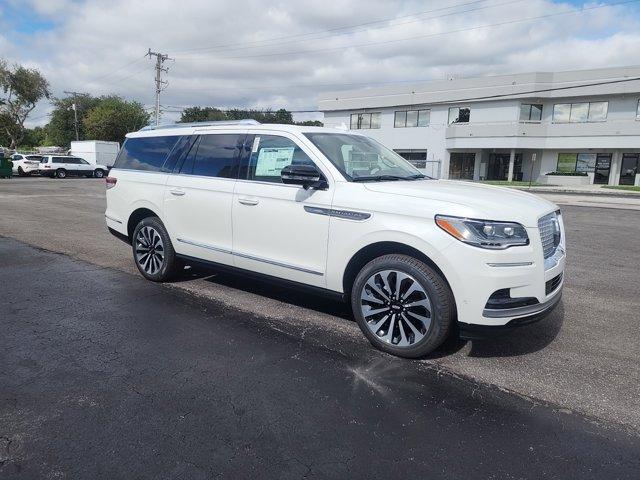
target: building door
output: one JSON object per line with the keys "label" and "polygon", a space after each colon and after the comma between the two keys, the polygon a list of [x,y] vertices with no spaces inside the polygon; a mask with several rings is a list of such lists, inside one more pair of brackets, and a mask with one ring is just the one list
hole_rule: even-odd
{"label": "building door", "polygon": [[619,184],[622,185],[635,185],[635,177],[638,172],[639,163],[639,159],[640,155],[636,153],[623,153],[621,168]]}
{"label": "building door", "polygon": [[594,172],[594,184],[605,184],[605,185],[609,183],[609,179],[611,163],[612,154],[598,154],[596,160]]}
{"label": "building door", "polygon": [[468,153],[452,152],[450,156],[449,179],[456,179],[473,180],[474,176],[475,157],[475,153]]}
{"label": "building door", "polygon": [[[500,180],[504,181],[508,180],[508,175],[510,158],[510,154],[502,153],[492,153],[489,157],[487,168],[487,173],[486,180]],[[519,181],[522,180],[522,153],[516,153],[514,160],[513,180]]]}

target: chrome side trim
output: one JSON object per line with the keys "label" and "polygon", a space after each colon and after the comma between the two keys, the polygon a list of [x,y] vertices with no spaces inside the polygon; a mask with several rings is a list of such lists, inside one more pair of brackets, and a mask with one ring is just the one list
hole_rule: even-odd
{"label": "chrome side trim", "polygon": [[487,263],[488,266],[493,267],[516,267],[529,266],[533,265],[533,262],[514,262],[510,263]]}
{"label": "chrome side trim", "polygon": [[115,222],[119,224],[123,224],[121,223],[123,222],[115,218],[105,214],[105,218],[107,218],[107,219]]}
{"label": "chrome side trim", "polygon": [[222,253],[229,254],[239,257],[281,267],[316,275],[323,276],[323,273],[312,270],[302,267],[259,257],[238,252],[234,252],[230,250],[217,247],[211,245],[193,241],[182,238],[177,238],[177,241],[183,243]]}
{"label": "chrome side trim", "polygon": [[195,246],[222,253],[230,254],[234,253],[230,250],[229,250],[202,243],[193,241],[187,239],[181,238],[177,238],[177,241],[183,243]]}
{"label": "chrome side trim", "polygon": [[309,213],[329,216],[352,220],[361,221],[366,220],[371,217],[370,213],[361,212],[346,210],[333,209],[318,207],[308,206],[304,206],[305,211]]}
{"label": "chrome side trim", "polygon": [[320,276],[325,275],[321,272],[319,272],[305,268],[272,260],[237,252],[234,252],[233,255],[243,258],[260,262],[272,265],[290,269],[307,273]]}
{"label": "chrome side trim", "polygon": [[556,290],[552,298],[549,299],[544,302],[533,305],[506,309],[483,309],[483,316],[489,318],[502,318],[528,316],[542,313],[553,308],[558,303],[561,297],[563,282]]}

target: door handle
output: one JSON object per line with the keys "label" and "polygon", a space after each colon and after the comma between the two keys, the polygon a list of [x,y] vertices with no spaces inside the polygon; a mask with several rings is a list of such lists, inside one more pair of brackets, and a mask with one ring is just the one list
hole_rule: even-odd
{"label": "door handle", "polygon": [[241,204],[249,206],[253,206],[258,205],[259,201],[260,200],[255,199],[239,198],[238,200]]}
{"label": "door handle", "polygon": [[177,196],[181,196],[185,195],[185,192],[183,190],[179,189],[171,189],[170,192],[173,195]]}

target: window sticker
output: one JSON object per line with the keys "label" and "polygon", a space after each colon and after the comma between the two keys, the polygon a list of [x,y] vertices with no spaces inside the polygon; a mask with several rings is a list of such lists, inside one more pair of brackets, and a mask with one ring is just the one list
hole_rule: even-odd
{"label": "window sticker", "polygon": [[295,147],[286,147],[282,148],[264,148],[260,149],[256,163],[255,176],[262,177],[267,176],[279,176],[282,169],[286,166],[292,163]]}
{"label": "window sticker", "polygon": [[260,137],[255,135],[252,147],[252,153],[256,153],[258,150],[260,142]]}

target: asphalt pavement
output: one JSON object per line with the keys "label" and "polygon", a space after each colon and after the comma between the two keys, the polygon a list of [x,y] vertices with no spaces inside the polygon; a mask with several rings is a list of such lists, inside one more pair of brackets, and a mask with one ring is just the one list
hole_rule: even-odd
{"label": "asphalt pavement", "polygon": [[[638,252],[640,233],[640,212],[632,210],[565,205],[561,201],[568,237],[568,259],[565,290],[561,304],[548,318],[537,324],[525,327],[509,335],[490,340],[467,342],[451,341],[430,357],[414,363],[428,369],[490,385],[543,404],[547,402],[572,415],[582,415],[601,425],[621,425],[636,432],[640,431],[640,296],[640,256]],[[104,185],[102,181],[87,179],[56,180],[29,178],[0,182],[0,235],[65,254],[101,267],[113,268],[138,276],[131,257],[130,247],[112,237],[104,227]],[[180,280],[162,288],[193,294],[243,312],[249,317],[257,317],[270,328],[344,354],[370,348],[345,307],[322,299],[239,277],[210,271],[192,270]]]}
{"label": "asphalt pavement", "polygon": [[303,335],[276,328],[262,316],[146,281],[137,276],[46,251],[6,238],[0,240],[0,275],[3,295],[2,334],[0,338],[0,477],[4,479],[54,478],[58,479],[363,478],[490,478],[637,479],[640,468],[640,438],[620,428],[599,426],[590,419],[437,370],[424,363],[393,358],[347,337],[312,329]]}

